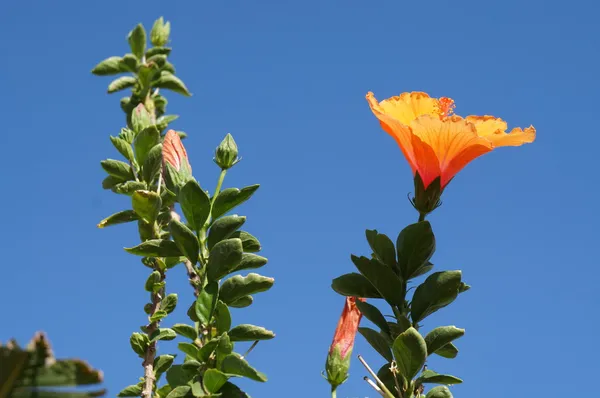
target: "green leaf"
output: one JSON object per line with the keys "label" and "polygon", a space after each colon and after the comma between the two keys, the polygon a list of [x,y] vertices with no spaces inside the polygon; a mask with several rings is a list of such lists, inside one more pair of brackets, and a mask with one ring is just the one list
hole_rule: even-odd
{"label": "green leaf", "polygon": [[[117,397],[139,397],[142,391],[142,386],[138,384],[139,385],[131,385],[125,388],[118,393]],[[35,396],[39,396],[36,393]]]}
{"label": "green leaf", "polygon": [[118,138],[123,139],[126,143],[130,144],[132,143],[134,138],[135,138],[135,133],[134,131],[129,129],[130,128],[121,128],[121,130],[118,136]]}
{"label": "green leaf", "polygon": [[112,56],[104,60],[99,63],[93,68],[91,72],[96,75],[101,76],[112,75],[117,74],[123,72],[120,65],[121,61],[121,57],[116,56]]}
{"label": "green leaf", "polygon": [[157,322],[161,320],[167,316],[168,315],[166,311],[162,310],[159,310],[150,316],[150,322]]}
{"label": "green leaf", "polygon": [[363,315],[377,326],[383,331],[389,334],[390,330],[388,323],[383,315],[378,308],[368,303],[358,300],[355,301],[357,307]]}
{"label": "green leaf", "polygon": [[200,358],[199,355],[199,347],[192,343],[182,342],[178,344],[178,346],[179,350],[183,352],[193,358],[198,360]]}
{"label": "green leaf", "polygon": [[108,175],[102,182],[102,188],[105,189],[111,189],[117,185],[124,182],[124,180],[123,179]]}
{"label": "green leaf", "polygon": [[147,186],[144,182],[131,181],[126,182],[118,184],[113,187],[112,191],[118,194],[122,194],[131,196],[135,191],[142,190],[146,190]]}
{"label": "green leaf", "polygon": [[120,161],[111,159],[107,159],[100,162],[102,167],[109,175],[121,180],[125,181],[134,179],[133,174],[131,167],[127,163]]}
{"label": "green leaf", "polygon": [[132,210],[125,210],[114,214],[102,220],[97,226],[99,228],[104,228],[110,226],[134,221],[138,219],[137,214]]}
{"label": "green leaf", "polygon": [[242,189],[232,188],[228,188],[221,191],[214,201],[214,204],[212,208],[212,215],[214,219],[216,219],[249,199],[259,187],[257,183],[256,185],[249,186]]}
{"label": "green leaf", "polygon": [[359,327],[358,329],[359,333],[363,336],[372,347],[389,362],[390,362],[394,359],[391,352],[388,341],[377,331],[366,327]]}
{"label": "green leaf", "polygon": [[[161,170],[162,162],[162,144],[157,144],[149,150],[145,161],[143,165],[143,169],[142,176],[144,180],[150,184],[154,181],[159,174]],[[166,206],[167,204],[163,202],[163,206]],[[164,196],[162,201],[164,202]],[[167,191],[165,189],[163,192]]]}
{"label": "green leaf", "polygon": [[167,55],[157,54],[150,57],[146,58],[146,63],[155,63],[160,69],[164,66],[167,61]]}
{"label": "green leaf", "polygon": [[222,363],[225,358],[233,352],[233,346],[227,333],[223,333],[219,339],[215,349],[216,353],[217,365],[220,369]]}
{"label": "green leaf", "polygon": [[195,328],[195,327],[185,324],[176,324],[172,326],[172,328],[176,333],[184,337],[186,337],[192,340],[195,340],[198,336],[197,332]]}
{"label": "green leaf", "polygon": [[187,368],[182,365],[174,365],[169,368],[166,374],[166,378],[169,385],[173,387],[187,385],[193,380],[197,372],[193,369]]}
{"label": "green leaf", "polygon": [[160,77],[151,83],[153,87],[167,89],[186,96],[191,96],[191,94],[184,83],[177,77],[171,73],[166,71],[162,71]]}
{"label": "green leaf", "polygon": [[124,72],[131,72],[135,73],[137,72],[139,63],[134,54],[128,53],[123,56],[120,62],[121,71]]}
{"label": "green leaf", "polygon": [[262,327],[249,324],[241,324],[231,329],[228,333],[230,337],[231,341],[246,341],[269,340],[275,337],[275,333]]}
{"label": "green leaf", "polygon": [[220,341],[220,337],[219,337],[208,341],[200,350],[199,354],[201,359],[201,362],[205,362],[204,363],[208,362],[211,355],[214,352],[218,345]]}
{"label": "green leaf", "polygon": [[156,125],[159,130],[162,131],[167,128],[170,123],[179,118],[179,116],[177,115],[166,115],[159,117],[156,122]]}
{"label": "green leaf", "polygon": [[229,216],[223,217],[215,221],[210,228],[207,240],[207,246],[209,250],[217,243],[222,240],[227,238],[243,225],[246,221],[246,217],[235,215]]}
{"label": "green leaf", "polygon": [[177,257],[182,255],[182,254],[176,244],[172,241],[168,240],[157,239],[153,239],[144,242],[139,245],[129,248],[124,248],[128,253],[141,256],[154,257]]}
{"label": "green leaf", "polygon": [[137,81],[136,77],[130,76],[122,76],[112,81],[109,85],[107,92],[112,93],[120,91],[134,86]]}
{"label": "green leaf", "polygon": [[230,330],[232,321],[230,312],[228,306],[220,300],[218,300],[215,310],[214,316],[216,320],[216,325],[217,335],[221,335],[221,334]]}
{"label": "green leaf", "polygon": [[165,398],[186,398],[191,396],[191,387],[186,385],[182,385],[182,386],[175,387]]}
{"label": "green leaf", "polygon": [[229,304],[229,307],[238,308],[244,308],[249,306],[253,303],[253,299],[252,296],[245,296]]}
{"label": "green leaf", "polygon": [[156,126],[151,125],[143,128],[136,137],[134,142],[135,156],[137,161],[140,165],[144,164],[149,153],[151,149],[155,146],[160,143],[160,133]]}
{"label": "green leaf", "polygon": [[434,353],[442,357],[446,358],[451,359],[455,358],[458,354],[458,350],[454,344],[453,343],[449,343],[444,346],[436,350]]}
{"label": "green leaf", "polygon": [[447,344],[463,336],[466,330],[458,328],[454,326],[445,326],[443,327],[438,327],[429,332],[426,336],[425,339],[427,346],[427,350],[429,355],[434,353],[443,347]]}
{"label": "green leaf", "polygon": [[382,263],[394,269],[396,268],[396,251],[393,242],[385,234],[381,234],[376,230],[367,230],[366,233],[367,240],[377,259]]}
{"label": "green leaf", "polygon": [[[232,272],[237,271],[248,269],[256,269],[261,267],[267,264],[268,260],[267,258],[255,254],[249,253],[243,253],[241,261],[239,264]],[[243,242],[242,247],[243,249]]]}
{"label": "green leaf", "polygon": [[439,384],[450,385],[459,384],[463,382],[463,380],[452,375],[438,374],[437,372],[430,370],[426,370],[422,372],[422,373],[416,381],[418,383],[424,384],[426,383]]}
{"label": "green leaf", "polygon": [[140,60],[144,59],[143,58],[146,47],[146,33],[144,28],[142,24],[138,24],[128,35],[128,40],[132,53]]}
{"label": "green leaf", "polygon": [[415,278],[425,274],[432,270],[434,266],[431,262],[427,262],[427,263],[416,270],[411,277],[411,278]]}
{"label": "green leaf", "polygon": [[162,201],[160,195],[155,192],[144,190],[137,190],[132,195],[132,207],[136,214],[145,222],[151,224],[156,220],[162,206]]}
{"label": "green leaf", "polygon": [[433,388],[427,393],[426,398],[453,398],[453,396],[450,391],[446,386],[438,386]]}
{"label": "green leaf", "polygon": [[169,47],[157,46],[147,50],[146,55],[146,57],[151,57],[158,54],[167,55],[167,57],[170,53],[172,49],[172,48]]}
{"label": "green leaf", "polygon": [[119,152],[122,155],[130,162],[134,161],[133,150],[130,144],[125,140],[121,138],[117,137],[110,136],[110,139],[113,145]]}
{"label": "green leaf", "polygon": [[188,223],[195,232],[198,232],[204,225],[210,214],[210,200],[208,196],[201,188],[195,180],[189,180],[180,190],[178,199],[185,217]]}
{"label": "green leaf", "polygon": [[160,309],[165,311],[167,313],[171,313],[176,307],[178,300],[178,295],[174,293],[171,293],[161,300],[160,307]]}
{"label": "green leaf", "polygon": [[150,342],[159,341],[159,340],[163,340],[167,341],[175,339],[177,336],[175,332],[172,329],[168,328],[159,328],[152,333],[150,337]]}
{"label": "green leaf", "polygon": [[429,221],[422,221],[417,223],[409,225],[401,231],[397,239],[398,262],[403,278],[406,280],[413,278],[421,267],[427,264],[435,251],[435,237],[432,231]]}
{"label": "green leaf", "polygon": [[131,334],[130,340],[130,344],[134,352],[143,358],[145,355],[149,342],[148,338],[145,334],[137,333],[138,332]]}
{"label": "green leaf", "polygon": [[233,238],[238,238],[242,241],[243,251],[247,253],[253,253],[261,251],[261,245],[257,238],[247,232],[243,231],[237,231],[232,233],[230,237]]}
{"label": "green leaf", "polygon": [[158,271],[153,271],[149,276],[146,281],[145,284],[145,290],[151,293],[154,289],[154,285],[161,282],[162,281],[162,277],[160,272]]}
{"label": "green leaf", "polygon": [[177,246],[185,256],[189,259],[192,264],[196,264],[198,261],[200,246],[196,235],[189,228],[179,221],[173,219],[169,224],[169,229],[174,240]]}
{"label": "green leaf", "polygon": [[236,275],[224,281],[220,289],[220,300],[226,304],[230,304],[245,296],[269,290],[273,285],[275,279],[262,276],[254,273],[251,273],[244,277],[239,275]]}
{"label": "green leaf", "polygon": [[175,356],[173,355],[164,354],[159,356],[155,358],[154,363],[154,368],[156,375],[157,379],[162,374],[168,370],[171,366],[174,360]]}
{"label": "green leaf", "polygon": [[219,287],[217,282],[211,282],[205,286],[199,294],[195,304],[195,313],[200,323],[206,326],[210,324],[219,296]]}
{"label": "green leaf", "polygon": [[425,341],[416,329],[411,327],[403,333],[400,334],[393,343],[393,351],[399,373],[409,382],[420,372],[424,365],[427,357],[427,349]]}
{"label": "green leaf", "polygon": [[220,390],[219,392],[223,398],[250,398],[250,396],[245,393],[238,387],[234,384],[230,382],[227,382]]}
{"label": "green leaf", "polygon": [[227,275],[237,268],[242,259],[242,245],[240,239],[233,238],[224,240],[216,244],[215,245],[210,252],[207,268],[207,277],[209,281],[216,281]]}
{"label": "green leaf", "polygon": [[453,302],[457,296],[461,281],[461,271],[444,271],[431,274],[422,284],[418,286],[413,295],[411,306],[411,316],[413,324],[420,321],[429,315]]}
{"label": "green leaf", "polygon": [[350,296],[366,298],[382,298],[382,297],[375,287],[369,282],[369,280],[362,275],[357,273],[348,273],[334,279],[331,286],[334,291],[343,296]]}
{"label": "green leaf", "polygon": [[352,255],[351,258],[357,268],[369,281],[377,290],[381,295],[387,301],[392,305],[403,305],[405,293],[403,283],[390,267],[382,263],[376,259],[370,259],[364,256],[359,257]]}
{"label": "green leaf", "polygon": [[209,393],[217,393],[222,386],[227,382],[228,378],[225,374],[220,371],[216,369],[207,369],[204,374],[202,380],[203,386],[205,390]]}
{"label": "green leaf", "polygon": [[225,374],[235,375],[239,376],[246,377],[252,380],[262,382],[266,382],[268,378],[264,374],[258,371],[249,365],[247,361],[235,354],[231,354],[226,356],[223,360],[221,364],[221,369]]}

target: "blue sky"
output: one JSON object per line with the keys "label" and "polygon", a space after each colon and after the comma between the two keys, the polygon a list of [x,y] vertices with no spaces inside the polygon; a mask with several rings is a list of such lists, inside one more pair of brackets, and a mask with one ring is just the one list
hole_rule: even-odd
{"label": "blue sky", "polygon": [[[502,148],[473,162],[454,179],[444,194],[444,205],[430,216],[439,247],[433,259],[437,269],[461,269],[472,289],[449,307],[428,318],[424,328],[453,324],[466,329],[457,360],[432,360],[429,368],[463,377],[465,384],[451,388],[457,398],[524,396],[570,396],[598,375],[595,340],[600,322],[597,260],[592,251],[597,242],[597,165],[600,52],[599,6],[594,1],[349,1],[101,2],[4,1],[0,7],[0,70],[3,147],[0,248],[3,272],[1,342],[12,336],[25,343],[38,328],[48,332],[58,357],[79,356],[104,371],[110,397],[142,375],[140,360],[130,351],[128,337],[145,321],[143,284],[148,270],[121,249],[137,242],[135,225],[98,230],[95,223],[128,205],[128,199],[102,190],[100,160],[117,156],[107,136],[117,134],[124,122],[117,95],[104,94],[110,79],[92,76],[89,71],[100,59],[127,52],[126,34],[139,21],[148,27],[162,14],[172,23],[173,64],[194,95],[190,99],[169,93],[169,111],[182,116],[173,126],[190,134],[185,142],[197,179],[212,191],[218,171],[212,161],[213,149],[228,131],[234,135],[244,160],[227,175],[225,187],[261,184],[259,192],[238,211],[248,216],[247,229],[258,237],[270,262],[261,272],[277,279],[272,291],[258,295],[250,309],[234,311],[234,322],[261,324],[277,332],[277,339],[259,344],[248,360],[271,378],[267,384],[242,383],[254,397],[328,396],[328,387],[320,375],[343,300],[328,287],[332,278],[353,270],[349,254],[369,255],[364,229],[377,229],[393,237],[417,216],[405,197],[412,188],[410,170],[395,142],[380,129],[363,96],[371,89],[380,100],[405,91],[418,90],[455,99],[458,114],[492,114],[506,119],[510,127],[535,125],[539,134],[536,143],[518,148]],[[183,269],[175,269],[168,277],[168,289],[180,293],[180,310],[166,322],[182,322],[191,296]],[[359,398],[376,396],[362,380],[365,372],[355,360],[349,382],[341,387],[337,397]],[[355,349],[377,368],[382,362],[359,335]],[[161,353],[175,352],[173,344],[160,344]]]}

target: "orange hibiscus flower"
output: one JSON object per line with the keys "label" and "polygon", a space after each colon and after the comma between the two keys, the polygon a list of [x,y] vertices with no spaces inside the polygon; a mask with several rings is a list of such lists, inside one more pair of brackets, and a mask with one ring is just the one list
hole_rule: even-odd
{"label": "orange hibiscus flower", "polygon": [[421,92],[406,93],[378,102],[371,91],[366,97],[372,111],[379,120],[382,128],[396,140],[411,167],[414,176],[420,180],[421,190],[427,190],[439,177],[439,186],[436,190],[440,193],[458,172],[474,159],[500,146],[517,146],[535,141],[536,131],[533,126],[524,129],[514,128],[510,133],[506,133],[507,125],[504,120],[491,116],[468,116],[464,118],[453,114],[454,102],[451,98],[431,98],[428,94]]}

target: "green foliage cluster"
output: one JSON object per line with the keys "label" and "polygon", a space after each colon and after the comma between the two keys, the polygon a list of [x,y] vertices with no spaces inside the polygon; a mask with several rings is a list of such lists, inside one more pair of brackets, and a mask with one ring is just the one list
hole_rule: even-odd
{"label": "green foliage cluster", "polygon": [[[212,196],[193,176],[186,154],[180,153],[182,165],[176,166],[167,161],[163,144],[168,126],[178,116],[165,114],[167,101],[160,90],[165,89],[184,95],[190,95],[184,83],[176,76],[174,66],[167,60],[172,48],[166,47],[171,25],[160,19],[156,21],[150,34],[153,47],[147,48],[145,29],[140,23],[128,35],[131,52],[121,57],[110,57],[99,63],[91,72],[98,75],[131,74],[116,79],[109,84],[108,93],[131,88],[131,95],[120,100],[127,117],[127,126],[110,140],[124,160],[105,159],[101,164],[107,175],[102,184],[104,188],[130,197],[130,207],[105,218],[97,225],[102,228],[123,223],[137,222],[141,243],[125,249],[128,253],[142,257],[141,262],[151,270],[143,286],[151,298],[144,308],[149,321],[130,337],[132,350],[142,359],[145,372],[139,383],[128,386],[119,393],[119,397],[211,397],[234,398],[248,396],[229,380],[238,376],[261,382],[268,380],[265,375],[251,366],[244,355],[235,351],[237,342],[254,342],[249,351],[260,341],[274,338],[274,333],[260,326],[249,324],[233,324],[230,308],[250,307],[256,294],[270,289],[275,280],[252,271],[244,275],[239,272],[259,269],[267,263],[267,259],[257,254],[261,249],[259,239],[243,229],[247,217],[231,213],[254,195],[260,185],[221,189],[227,171],[239,162],[237,145],[229,133],[216,149],[214,160],[221,170]],[[188,308],[189,323],[163,326],[178,304],[178,294],[167,294],[166,273],[175,266],[185,266],[196,299]],[[157,342],[182,338],[177,347],[184,358],[182,363],[175,364],[175,354],[157,354]],[[175,211],[179,206],[184,219]],[[160,385],[164,374],[167,383]]]}
{"label": "green foliage cluster", "polygon": [[[348,273],[333,280],[332,288],[341,295],[383,300],[389,307],[393,315],[386,316],[374,305],[356,300],[356,304],[361,312],[377,328],[361,327],[357,330],[386,361],[377,374],[379,387],[387,397],[409,398],[423,396],[424,384],[442,384],[433,388],[426,394],[426,398],[451,398],[452,394],[446,386],[461,383],[461,379],[451,375],[439,374],[425,367],[427,358],[433,354],[446,358],[455,358],[459,352],[453,342],[464,335],[464,330],[453,326],[436,327],[424,336],[419,332],[422,322],[430,315],[452,303],[460,294],[468,290],[469,286],[462,281],[461,271],[442,271],[430,273],[434,265],[430,262],[435,250],[435,238],[429,221],[420,221],[406,227],[399,233],[395,245],[389,237],[375,230],[366,230],[366,237],[372,252],[371,257],[350,256],[359,273]],[[429,274],[426,279],[416,287],[409,298],[409,286],[417,277]]]}

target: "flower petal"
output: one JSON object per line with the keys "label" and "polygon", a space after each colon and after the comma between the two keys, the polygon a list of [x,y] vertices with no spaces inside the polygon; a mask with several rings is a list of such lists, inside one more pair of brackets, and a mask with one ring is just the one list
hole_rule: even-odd
{"label": "flower petal", "polygon": [[[184,158],[187,162],[187,153],[185,149],[177,132],[173,130],[169,130],[166,134],[163,143],[163,162],[167,162],[171,164],[176,170],[180,171]],[[191,171],[191,165],[190,167],[190,173]]]}
{"label": "flower petal", "polygon": [[408,162],[414,175],[416,169],[416,163],[411,141],[412,134],[409,127],[403,124],[397,119],[386,113],[384,108],[377,101],[372,92],[369,92],[366,97],[370,107],[375,116],[379,119],[382,129],[395,139]]}
{"label": "flower petal", "polygon": [[395,96],[380,102],[379,105],[383,112],[403,124],[408,125],[414,120],[423,115],[439,115],[440,111],[440,107],[439,100],[434,98],[429,97],[429,95],[423,92],[412,92],[410,93],[403,93],[399,96]]}
{"label": "flower petal", "polygon": [[469,116],[465,119],[475,125],[478,135],[486,138],[492,142],[494,147],[509,146],[520,146],[525,143],[530,143],[534,141],[536,136],[536,129],[532,126],[526,129],[514,128],[510,133],[506,133],[507,127],[507,123],[501,119],[487,115],[485,116]]}
{"label": "flower petal", "polygon": [[[417,145],[415,144],[415,156],[418,160],[418,170],[426,188],[437,176],[441,176],[441,184],[443,188],[460,169],[477,156],[490,151],[493,147],[490,141],[478,136],[474,125],[457,116],[452,116],[443,120],[429,115],[422,115],[409,125],[413,133],[423,143],[417,155]],[[438,171],[434,168],[433,162],[437,162]],[[425,150],[426,146],[430,147],[431,151]],[[435,171],[439,173],[434,175]]]}

